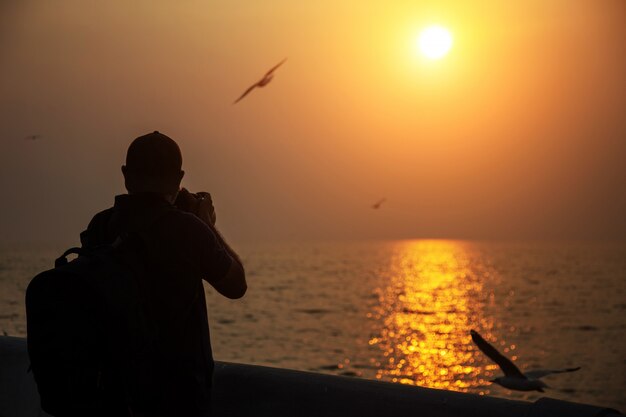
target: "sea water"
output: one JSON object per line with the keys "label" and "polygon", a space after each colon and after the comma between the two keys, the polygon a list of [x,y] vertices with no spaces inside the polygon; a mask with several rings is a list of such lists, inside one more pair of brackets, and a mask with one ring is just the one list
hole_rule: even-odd
{"label": "sea water", "polygon": [[[249,290],[242,300],[227,300],[205,285],[215,359],[325,373],[533,401],[544,396],[626,410],[626,242],[561,242],[541,243],[483,242],[440,240],[405,240],[401,241],[266,243],[236,246],[246,267]],[[4,245],[0,247],[0,330],[12,336],[26,336],[24,291],[33,275],[52,266],[54,258],[62,252],[62,245]],[[470,328],[479,332],[522,370],[582,367],[580,371],[544,377],[550,388],[546,393],[512,392],[489,382],[500,370],[474,346],[469,335]]]}

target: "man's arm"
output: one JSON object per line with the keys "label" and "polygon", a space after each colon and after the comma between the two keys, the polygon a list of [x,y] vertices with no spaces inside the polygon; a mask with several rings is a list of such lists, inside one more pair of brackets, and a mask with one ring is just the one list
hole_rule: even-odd
{"label": "man's arm", "polygon": [[237,299],[243,297],[247,290],[247,283],[245,277],[245,273],[242,262],[234,251],[225,241],[221,235],[213,225],[209,225],[220,242],[231,257],[232,261],[230,268],[224,277],[215,282],[211,282],[211,284],[218,292],[226,297],[233,299]]}
{"label": "man's arm", "polygon": [[220,243],[232,259],[231,265],[227,273],[219,280],[210,283],[219,293],[228,298],[235,299],[243,297],[247,290],[247,284],[243,265],[239,257],[236,253],[226,242],[215,226],[216,217],[210,194],[206,193],[202,193],[203,199],[198,202],[197,209],[197,215],[213,232]]}

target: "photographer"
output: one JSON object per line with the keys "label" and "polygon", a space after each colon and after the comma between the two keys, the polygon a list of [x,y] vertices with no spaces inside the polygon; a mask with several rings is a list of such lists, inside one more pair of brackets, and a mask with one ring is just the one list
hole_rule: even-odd
{"label": "photographer", "polygon": [[145,390],[151,391],[146,395],[151,400],[139,410],[128,410],[131,416],[209,416],[213,363],[203,280],[213,286],[220,294],[233,299],[243,297],[247,288],[243,266],[238,256],[226,243],[215,227],[216,216],[210,194],[206,193],[193,194],[179,187],[184,174],[180,149],[172,139],[156,131],[133,140],[128,149],[126,163],[122,168],[128,194],[116,196],[114,206],[95,215],[88,227],[81,235],[81,244],[87,248],[115,242],[118,237],[140,232],[145,244],[142,251],[136,255],[146,271],[139,280],[149,318],[158,332],[158,339],[153,361],[158,367],[146,380]]}

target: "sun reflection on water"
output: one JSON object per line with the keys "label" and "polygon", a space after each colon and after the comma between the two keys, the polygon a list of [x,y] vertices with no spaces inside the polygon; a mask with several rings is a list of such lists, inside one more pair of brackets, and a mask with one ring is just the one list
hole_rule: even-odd
{"label": "sun reflection on water", "polygon": [[408,241],[399,243],[389,265],[386,287],[377,289],[379,303],[368,316],[375,321],[378,330],[369,340],[369,345],[379,347],[382,352],[382,360],[375,364],[378,368],[376,378],[394,382],[443,389],[489,393],[487,381],[481,377],[481,369],[475,362],[476,350],[471,346],[470,329],[481,328],[487,336],[494,323],[482,315],[482,284],[483,276],[489,272],[480,265],[471,265],[468,250],[464,243],[452,241]]}

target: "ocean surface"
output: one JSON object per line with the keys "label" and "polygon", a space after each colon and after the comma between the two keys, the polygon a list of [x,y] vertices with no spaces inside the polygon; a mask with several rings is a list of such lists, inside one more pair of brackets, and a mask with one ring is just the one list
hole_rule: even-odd
{"label": "ocean surface", "polygon": [[[435,240],[262,244],[237,246],[247,270],[249,291],[242,300],[227,300],[206,287],[214,354],[217,360],[273,366],[533,401],[544,396],[626,410],[626,243],[505,243]],[[13,336],[26,336],[24,293],[29,280],[39,272],[49,268],[64,246],[0,245],[0,331]],[[500,371],[474,346],[468,333],[474,328],[524,370],[582,366],[579,372],[548,376],[543,380],[551,387],[545,394],[513,392],[487,382]]]}

